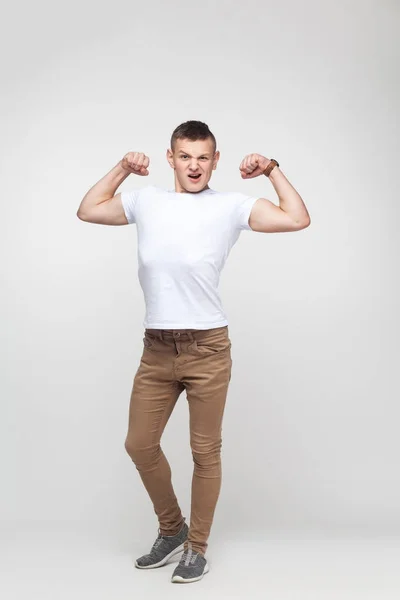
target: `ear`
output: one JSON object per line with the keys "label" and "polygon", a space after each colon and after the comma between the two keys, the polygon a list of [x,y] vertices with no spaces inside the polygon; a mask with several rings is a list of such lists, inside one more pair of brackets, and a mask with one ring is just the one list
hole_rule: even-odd
{"label": "ear", "polygon": [[171,150],[169,148],[166,153],[166,157],[169,164],[170,164],[171,168],[175,169],[174,161],[173,156],[173,154]]}
{"label": "ear", "polygon": [[213,170],[217,170],[216,169],[220,156],[220,152],[218,151],[216,151],[213,158]]}

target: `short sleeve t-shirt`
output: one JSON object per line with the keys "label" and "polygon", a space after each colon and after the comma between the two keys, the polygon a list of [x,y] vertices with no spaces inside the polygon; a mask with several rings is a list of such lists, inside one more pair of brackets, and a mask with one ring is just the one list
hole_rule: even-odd
{"label": "short sleeve t-shirt", "polygon": [[138,278],[144,294],[146,312],[143,327],[158,329],[210,329],[228,325],[227,317],[223,309],[218,291],[220,274],[231,249],[238,239],[242,230],[251,230],[249,223],[250,212],[257,198],[236,192],[219,192],[209,188],[197,193],[182,193],[151,186],[122,192],[121,199],[128,223],[137,225]]}

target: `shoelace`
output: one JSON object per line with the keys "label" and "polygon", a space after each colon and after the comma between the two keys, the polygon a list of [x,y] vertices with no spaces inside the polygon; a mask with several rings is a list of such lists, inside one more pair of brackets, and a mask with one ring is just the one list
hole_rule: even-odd
{"label": "shoelace", "polygon": [[[160,533],[160,529],[159,528],[159,533],[157,538],[152,547],[151,552],[154,550],[156,550],[163,540],[168,538],[169,537],[174,537],[172,536],[165,536]],[[178,535],[177,533],[176,535]]]}
{"label": "shoelace", "polygon": [[185,550],[181,558],[180,562],[182,562],[187,566],[190,564],[194,564],[196,560],[199,553],[198,553],[194,551],[189,548],[190,549]]}
{"label": "shoelace", "polygon": [[160,533],[159,533],[157,538],[154,543],[152,547],[151,552],[154,550],[156,550],[162,542],[164,538],[164,536]]}

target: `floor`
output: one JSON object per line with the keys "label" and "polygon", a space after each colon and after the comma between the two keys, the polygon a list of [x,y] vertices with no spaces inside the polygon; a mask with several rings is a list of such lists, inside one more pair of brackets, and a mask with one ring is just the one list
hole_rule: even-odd
{"label": "floor", "polygon": [[172,584],[169,579],[181,555],[176,556],[165,566],[152,570],[138,570],[133,565],[133,559],[149,551],[154,539],[117,540],[111,536],[56,525],[40,527],[40,526],[9,527],[0,540],[0,596],[7,600],[21,599],[60,600],[68,599],[81,600],[131,600],[135,597],[143,597],[168,599],[190,594],[190,598],[224,599],[319,600],[400,600],[400,540],[387,538],[344,538],[305,533],[275,532],[263,537],[247,539],[241,533],[226,541],[213,538],[206,555],[211,570],[201,581],[189,584]]}

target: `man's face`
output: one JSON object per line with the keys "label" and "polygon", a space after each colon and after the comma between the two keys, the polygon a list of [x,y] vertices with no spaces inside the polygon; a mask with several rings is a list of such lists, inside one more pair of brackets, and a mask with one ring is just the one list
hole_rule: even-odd
{"label": "man's face", "polygon": [[215,170],[219,159],[219,151],[214,153],[212,138],[207,138],[209,139],[193,141],[186,139],[177,139],[173,154],[170,148],[167,152],[167,160],[175,172],[175,191],[183,193],[195,193],[207,188],[213,170]]}

